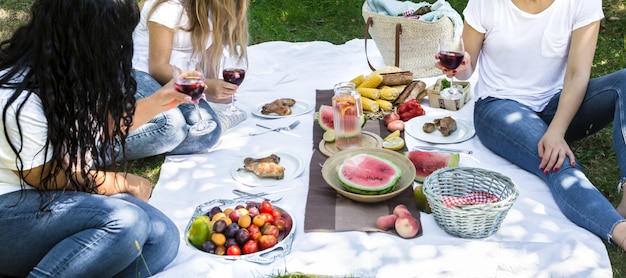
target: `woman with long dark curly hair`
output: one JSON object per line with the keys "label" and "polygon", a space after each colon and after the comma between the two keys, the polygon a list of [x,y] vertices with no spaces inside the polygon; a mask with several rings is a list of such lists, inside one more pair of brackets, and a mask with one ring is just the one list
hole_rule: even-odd
{"label": "woman with long dark curly hair", "polygon": [[101,277],[148,276],[160,271],[176,256],[180,241],[177,227],[162,213],[147,203],[152,190],[150,182],[138,176],[116,171],[115,166],[107,167],[101,162],[118,151],[114,147],[121,147],[123,155],[126,135],[159,113],[183,103],[192,103],[191,98],[176,91],[170,82],[150,96],[135,101],[137,85],[132,73],[133,42],[132,33],[139,19],[139,11],[135,0],[36,0],[32,7],[30,22],[16,30],[12,37],[0,44],[0,106],[2,126],[0,130],[0,263],[0,275],[16,276]]}

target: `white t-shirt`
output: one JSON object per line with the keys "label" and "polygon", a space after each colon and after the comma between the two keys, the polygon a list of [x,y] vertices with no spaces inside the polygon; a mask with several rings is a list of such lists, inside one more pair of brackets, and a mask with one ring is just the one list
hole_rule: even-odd
{"label": "white t-shirt", "polygon": [[572,31],[604,18],[601,0],[572,1],[568,0],[556,0],[545,10],[537,14],[530,14],[519,9],[509,0],[470,0],[464,11],[465,21],[477,31],[485,34],[482,51],[479,56],[478,79],[475,89],[476,97],[481,98],[489,96],[507,99],[513,99],[537,111],[541,111],[552,97],[562,89]]}
{"label": "white t-shirt", "polygon": [[[170,0],[161,4],[157,8],[152,14],[149,21],[154,22],[175,30],[172,51],[169,63],[182,69],[186,69],[188,61],[190,60],[193,52],[193,48],[191,38],[191,33],[183,30],[186,26],[188,22],[187,16],[182,5],[179,0]],[[155,3],[155,0],[147,0],[142,8],[140,21],[133,34],[134,47],[133,64],[133,68],[145,72],[149,72],[149,42],[148,19],[148,14]],[[212,39],[210,35],[206,43],[207,49],[212,43]]]}
{"label": "white t-shirt", "polygon": [[[22,130],[23,148],[21,152],[21,156],[24,169],[31,169],[42,165],[47,162],[46,157],[49,161],[52,156],[52,150],[50,147],[47,154],[42,152],[43,148],[47,143],[47,120],[44,115],[41,101],[38,96],[31,94],[26,103],[20,112],[19,120]],[[5,137],[4,129],[0,128],[0,195],[20,190],[20,178],[13,171],[17,170],[16,161],[16,157]],[[12,142],[19,142],[20,138],[15,119],[15,115],[18,103],[22,103],[26,97],[27,93],[25,91],[11,106],[7,114],[7,119],[6,128],[9,136]],[[7,104],[7,100],[14,91],[11,89],[0,89],[0,111],[2,111]],[[0,112],[0,122],[5,122]],[[34,188],[27,186],[29,190]]]}

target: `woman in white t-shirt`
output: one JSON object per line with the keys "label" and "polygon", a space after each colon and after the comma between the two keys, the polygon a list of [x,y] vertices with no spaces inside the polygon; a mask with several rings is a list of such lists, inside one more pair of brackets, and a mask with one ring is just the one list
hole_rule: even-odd
{"label": "woman in white t-shirt", "polygon": [[182,103],[192,104],[191,97],[176,91],[171,82],[147,97],[135,101],[136,83],[132,73],[132,33],[139,19],[139,10],[135,0],[38,0],[33,3],[30,21],[15,32],[0,48],[0,190],[0,276],[27,277],[147,277],[158,273],[176,257],[180,242],[179,230],[168,217],[147,202],[151,196],[152,186],[145,178],[122,172],[123,166],[107,166],[102,163],[118,142],[124,142],[128,134],[157,114],[171,109]]}
{"label": "woman in white t-shirt", "polygon": [[553,0],[534,1],[524,0],[470,0],[464,11],[465,22],[463,36],[466,53],[464,61],[457,70],[449,70],[438,64],[445,74],[463,79],[469,78],[478,64],[478,80],[474,91],[477,98],[474,113],[474,122],[477,135],[483,144],[491,150],[544,180],[561,210],[571,221],[622,248],[626,249],[626,197],[616,209],[585,176],[568,143],[594,133],[613,123],[613,143],[618,157],[621,178],[619,184],[620,190],[626,179],[626,114],[626,70],[589,80],[601,20],[604,16],[601,0],[579,1]]}
{"label": "woman in white t-shirt", "polygon": [[[133,68],[142,73],[147,73],[162,85],[172,79],[172,65],[182,69],[188,67],[189,60],[198,61],[198,67],[202,68],[207,78],[205,91],[206,99],[200,102],[200,109],[209,117],[218,118],[222,132],[238,124],[245,119],[247,114],[242,111],[235,113],[222,113],[228,108],[232,95],[237,92],[238,86],[219,79],[219,74],[224,48],[235,55],[241,57],[247,57],[248,33],[247,13],[248,5],[248,0],[144,0],[139,3],[141,10],[141,19],[133,35],[134,45]],[[188,120],[196,115],[191,106],[179,106]]]}

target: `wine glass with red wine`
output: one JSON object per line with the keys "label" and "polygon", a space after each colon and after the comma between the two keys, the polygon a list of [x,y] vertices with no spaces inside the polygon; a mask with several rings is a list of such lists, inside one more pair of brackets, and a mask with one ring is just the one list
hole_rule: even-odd
{"label": "wine glass with red wine", "polygon": [[[450,70],[454,70],[458,68],[461,64],[464,58],[465,53],[464,48],[462,37],[458,36],[454,36],[450,37],[444,37],[440,38],[438,50],[438,54],[439,60],[443,66]],[[450,88],[441,92],[442,95],[446,95],[452,98],[457,98],[463,95],[463,93],[458,87],[454,86],[453,77],[450,77]]]}
{"label": "wine glass with red wine", "polygon": [[[201,71],[195,70],[196,64],[190,61],[187,68],[189,69],[183,70],[173,65],[172,66],[175,90],[191,96],[193,101],[198,101],[202,96],[206,87],[205,82],[205,76]],[[197,112],[199,120],[189,129],[192,132],[200,133],[206,130],[210,130],[211,124],[203,119],[197,104],[196,103],[195,108]]]}
{"label": "wine glass with red wine", "polygon": [[[222,64],[222,76],[223,80],[230,83],[235,84],[239,86],[244,80],[248,64],[246,57],[241,57],[239,54],[242,52],[234,53],[229,53],[225,48]],[[234,105],[235,101],[235,96],[233,93],[232,97],[231,104],[228,110],[225,111],[228,113],[237,113],[238,111],[237,107]]]}

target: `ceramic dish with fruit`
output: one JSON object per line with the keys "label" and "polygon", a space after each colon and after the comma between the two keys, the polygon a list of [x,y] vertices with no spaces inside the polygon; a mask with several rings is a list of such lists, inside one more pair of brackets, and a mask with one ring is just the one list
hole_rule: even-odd
{"label": "ceramic dish with fruit", "polygon": [[372,203],[384,201],[394,197],[398,195],[408,187],[412,186],[416,173],[415,167],[407,157],[397,152],[378,148],[357,148],[359,149],[346,150],[336,153],[325,161],[322,168],[322,176],[327,183],[341,195],[358,202]]}
{"label": "ceramic dish with fruit", "polygon": [[186,242],[189,247],[214,257],[229,260],[244,260],[259,263],[270,263],[278,258],[283,257],[290,252],[295,230],[295,223],[289,213],[267,201],[219,200],[214,200],[198,206],[191,218],[185,230],[185,236]]}

